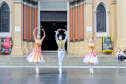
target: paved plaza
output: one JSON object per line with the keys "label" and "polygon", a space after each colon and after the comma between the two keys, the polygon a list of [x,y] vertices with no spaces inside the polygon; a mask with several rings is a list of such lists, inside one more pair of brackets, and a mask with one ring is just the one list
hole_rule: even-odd
{"label": "paved plaza", "polygon": [[90,74],[88,69],[86,68],[81,69],[83,68],[73,69],[72,68],[66,69],[68,68],[63,69],[63,73],[61,74],[59,74],[57,69],[55,68],[40,68],[40,73],[38,74],[36,74],[34,68],[1,68],[0,71],[0,84],[125,84],[126,76],[126,69],[124,68],[111,68],[113,69],[107,68],[95,68],[94,70],[94,74]]}

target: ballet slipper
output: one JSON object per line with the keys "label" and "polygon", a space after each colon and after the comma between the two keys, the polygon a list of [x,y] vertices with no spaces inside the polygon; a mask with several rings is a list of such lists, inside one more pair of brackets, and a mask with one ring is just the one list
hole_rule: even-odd
{"label": "ballet slipper", "polygon": [[39,69],[37,68],[35,69],[37,74],[39,73]]}
{"label": "ballet slipper", "polygon": [[62,73],[62,69],[59,69],[59,73],[61,74]]}

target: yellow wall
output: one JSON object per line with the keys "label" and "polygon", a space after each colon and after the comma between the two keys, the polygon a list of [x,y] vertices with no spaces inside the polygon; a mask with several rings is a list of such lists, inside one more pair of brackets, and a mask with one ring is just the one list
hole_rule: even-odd
{"label": "yellow wall", "polygon": [[[13,21],[14,17],[14,0],[0,0],[0,4],[3,3],[5,1],[6,2],[10,5],[11,9],[10,7],[12,15],[12,28],[11,26],[12,29],[11,34],[13,38],[14,34],[13,35],[14,28],[14,19]],[[1,38],[0,40],[0,56],[1,54]],[[2,1],[3,1],[3,2],[2,2]]]}
{"label": "yellow wall", "polygon": [[[109,9],[109,11],[107,11],[109,15],[109,28],[110,36],[112,36],[114,41],[114,51],[113,53],[109,53],[109,54],[113,54],[115,55],[117,51],[118,48],[121,48],[123,52],[124,49],[126,49],[126,32],[125,34],[126,30],[126,5],[123,3],[126,3],[126,0],[102,0],[105,2]],[[70,46],[69,51],[71,54],[86,54],[86,52],[88,49],[88,45],[86,41],[87,35],[88,33],[86,28],[88,27],[86,26],[92,26],[93,30],[94,33],[95,31],[95,7],[97,7],[97,5],[100,1],[101,0],[89,0],[91,1],[92,1],[92,5],[91,3],[85,4],[84,5],[84,24],[85,24],[84,28],[85,32],[84,33],[85,39],[84,41],[76,42],[70,42]],[[95,45],[95,47],[96,45],[95,50],[98,55],[104,54],[108,54],[107,53],[103,53],[102,50],[102,38],[97,38]],[[72,50],[77,50],[78,47],[80,51],[81,49],[81,53],[80,53],[76,51],[76,53]],[[82,44],[83,44],[83,47],[79,45]],[[90,1],[88,0],[86,0],[86,1]],[[75,44],[78,43],[78,45]]]}
{"label": "yellow wall", "polygon": [[126,3],[125,5],[126,1],[126,0],[123,0],[123,4],[124,8],[123,7],[124,15],[124,32],[123,30],[124,36],[124,49],[126,49],[126,32],[125,34],[126,30]]}
{"label": "yellow wall", "polygon": [[[126,49],[126,30],[126,4],[125,6],[126,0],[104,0],[107,5],[109,9],[108,14],[109,12],[109,19],[110,37],[111,35],[114,39],[114,52],[109,54],[114,54],[116,53],[118,48],[121,48],[122,50]],[[20,3],[14,3],[14,0],[4,0],[8,2],[11,7],[12,11],[12,34],[13,46],[11,55],[27,55],[31,52],[34,47],[34,42],[24,42],[22,39],[22,22],[23,14],[22,16],[23,5]],[[71,54],[86,54],[87,50],[88,50],[88,46],[86,38],[88,33],[86,28],[88,27],[86,26],[92,26],[94,32],[95,30],[95,16],[94,18],[95,11],[94,13],[96,5],[98,4],[100,0],[85,0],[88,1],[92,1],[93,3],[88,4],[84,4],[84,39],[85,39],[84,41],[74,42],[70,42],[69,48],[68,52]],[[97,38],[96,45],[96,46],[95,50],[98,55],[101,54],[107,54],[102,52],[102,38]],[[19,26],[21,27],[21,31],[19,32],[15,32],[14,30],[15,26]],[[113,3],[112,5],[112,1],[116,1],[116,3]],[[0,48],[1,50],[1,45]]]}
{"label": "yellow wall", "polygon": [[[12,50],[11,55],[28,55],[32,50],[34,46],[34,42],[24,42],[22,39],[23,30],[22,32],[23,24],[22,26],[23,18],[23,11],[22,13],[23,9],[23,4],[21,3],[14,3],[14,0],[4,0],[11,6],[12,12],[12,21],[11,19],[12,23],[12,32],[11,30],[12,34],[11,32],[12,36]],[[20,32],[15,32],[15,26],[20,26],[21,30],[20,28]],[[1,45],[0,48],[1,50]]]}

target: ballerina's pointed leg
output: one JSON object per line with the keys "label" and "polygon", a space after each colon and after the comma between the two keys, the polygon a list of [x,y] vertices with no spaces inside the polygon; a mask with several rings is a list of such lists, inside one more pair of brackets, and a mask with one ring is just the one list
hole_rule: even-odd
{"label": "ballerina's pointed leg", "polygon": [[91,74],[92,72],[92,66],[91,68],[92,65],[90,63],[90,69],[89,70]]}
{"label": "ballerina's pointed leg", "polygon": [[94,73],[93,68],[93,64],[91,64],[91,73]]}
{"label": "ballerina's pointed leg", "polygon": [[38,62],[36,64],[36,70],[35,68],[37,75],[39,73],[39,69]]}

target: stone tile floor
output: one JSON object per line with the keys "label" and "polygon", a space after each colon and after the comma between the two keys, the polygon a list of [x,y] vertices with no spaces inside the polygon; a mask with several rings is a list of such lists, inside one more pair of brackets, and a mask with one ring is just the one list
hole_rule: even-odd
{"label": "stone tile floor", "polygon": [[38,74],[35,73],[35,69],[33,68],[0,68],[0,84],[126,84],[126,69],[124,68],[112,68],[114,69],[106,68],[103,69],[97,68],[94,69],[94,74],[90,74],[88,69],[87,68],[83,69],[63,69],[63,73],[61,74],[58,73],[58,69],[54,68],[40,68],[40,73]]}

